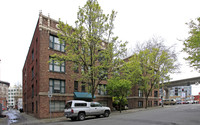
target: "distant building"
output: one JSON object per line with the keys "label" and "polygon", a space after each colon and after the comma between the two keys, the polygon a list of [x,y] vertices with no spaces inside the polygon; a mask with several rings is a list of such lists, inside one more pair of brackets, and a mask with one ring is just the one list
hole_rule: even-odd
{"label": "distant building", "polygon": [[10,83],[2,81],[0,81],[0,102],[5,109],[7,108],[8,92],[8,89],[10,85]]}
{"label": "distant building", "polygon": [[198,101],[200,104],[200,93],[199,91],[199,95],[194,96],[194,100]]}
{"label": "distant building", "polygon": [[[169,98],[173,98],[173,99],[185,101],[184,100],[186,101],[189,100],[192,100],[192,87],[190,86],[176,86],[169,89]],[[160,89],[160,95],[162,95],[161,92],[162,94],[162,89]],[[164,98],[166,95],[165,90],[164,92]]]}
{"label": "distant building", "polygon": [[15,85],[14,87],[10,87],[8,91],[8,97],[9,95],[8,104],[9,109],[10,108],[14,108],[18,109],[19,106],[17,105],[21,104],[20,107],[22,107],[22,103],[21,105],[22,101],[22,86],[21,85],[17,86]]}

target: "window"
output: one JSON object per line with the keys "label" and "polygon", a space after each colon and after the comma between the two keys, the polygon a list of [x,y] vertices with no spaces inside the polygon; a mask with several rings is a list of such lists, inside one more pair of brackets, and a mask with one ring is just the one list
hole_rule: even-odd
{"label": "window", "polygon": [[38,113],[38,105],[36,100],[36,113]]}
{"label": "window", "polygon": [[37,50],[38,42],[38,38],[36,38],[36,53],[37,55]]}
{"label": "window", "polygon": [[101,69],[99,72],[99,78],[102,79],[107,79],[108,77],[108,73],[106,69]]}
{"label": "window", "polygon": [[98,61],[101,62],[101,60],[105,59],[104,58],[101,50],[98,50]]}
{"label": "window", "polygon": [[138,107],[141,108],[143,107],[143,101],[138,101]]}
{"label": "window", "polygon": [[62,62],[60,65],[59,62],[57,62],[50,57],[49,69],[50,71],[59,72],[65,72],[65,62]]}
{"label": "window", "polygon": [[91,107],[102,107],[102,105],[100,103],[96,102],[92,102],[91,105]]}
{"label": "window", "polygon": [[82,82],[81,87],[81,92],[85,92],[85,82]]}
{"label": "window", "polygon": [[154,91],[154,97],[158,97],[158,91]]}
{"label": "window", "polygon": [[64,47],[65,49],[65,44],[64,43],[60,43],[59,38],[55,36],[51,35],[49,37],[49,46],[50,48],[58,51],[65,52]]}
{"label": "window", "polygon": [[105,84],[99,84],[98,87],[98,94],[101,95],[107,95],[106,86]]}
{"label": "window", "polygon": [[139,97],[143,97],[143,91],[139,89],[138,90],[138,95]]}
{"label": "window", "polygon": [[178,88],[175,88],[175,96],[178,96]]}
{"label": "window", "polygon": [[[50,108],[51,112],[63,112],[65,107],[65,101],[51,101]],[[50,103],[50,102],[49,101],[49,103]]]}
{"label": "window", "polygon": [[32,62],[34,59],[34,50],[32,50]]}
{"label": "window", "polygon": [[32,102],[32,114],[34,111],[34,102]]}
{"label": "window", "polygon": [[34,77],[34,67],[32,67],[32,80]]}
{"label": "window", "polygon": [[78,92],[78,81],[74,81],[74,92]]}
{"label": "window", "polygon": [[61,93],[61,94],[65,93],[65,80],[64,80],[50,79],[49,82],[49,88],[52,93]]}
{"label": "window", "polygon": [[154,106],[158,106],[158,101],[154,101]]}
{"label": "window", "polygon": [[87,105],[87,103],[75,103],[75,107],[86,107]]}
{"label": "window", "polygon": [[65,106],[65,108],[68,108],[66,109],[71,108],[72,102],[68,102]]}
{"label": "window", "polygon": [[35,91],[37,97],[37,79],[36,81],[36,84]]}
{"label": "window", "polygon": [[34,96],[34,85],[32,85],[32,99]]}
{"label": "window", "polygon": [[74,65],[74,71],[75,73],[79,73],[79,66],[76,62]]}
{"label": "window", "polygon": [[81,66],[81,72],[84,72],[85,70],[85,66],[83,66],[85,65]]}

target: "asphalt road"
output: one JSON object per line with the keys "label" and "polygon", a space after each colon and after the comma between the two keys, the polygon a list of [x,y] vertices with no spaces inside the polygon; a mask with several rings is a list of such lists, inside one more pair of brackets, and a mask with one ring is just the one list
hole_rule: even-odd
{"label": "asphalt road", "polygon": [[4,115],[8,116],[5,118],[7,119],[3,119],[5,120],[1,122],[0,125],[2,124],[3,125],[8,125],[19,122],[22,120],[22,116],[21,118],[20,113],[18,110],[10,110],[8,111],[4,111],[3,114]]}
{"label": "asphalt road", "polygon": [[137,112],[132,112],[123,114],[111,115],[110,117],[106,118],[89,118],[83,121],[72,121],[68,119],[65,119],[67,120],[60,122],[44,124],[47,125],[200,125],[200,104],[186,104],[184,105],[179,105],[171,106],[163,108],[154,109],[150,110],[146,110]]}

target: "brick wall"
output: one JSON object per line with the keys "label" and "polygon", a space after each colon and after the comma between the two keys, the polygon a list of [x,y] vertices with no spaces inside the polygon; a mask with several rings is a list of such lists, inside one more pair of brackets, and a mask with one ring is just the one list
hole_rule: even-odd
{"label": "brick wall", "polygon": [[[49,65],[48,63],[50,55],[52,55],[55,53],[60,55],[65,53],[51,49],[49,47],[49,34],[57,36],[56,35],[56,24],[58,24],[58,22],[54,20],[40,14],[40,15],[31,43],[27,56],[23,69],[23,107],[25,112],[29,113],[34,114],[35,117],[40,118],[48,118],[50,117],[49,104],[50,101],[48,96],[49,86],[49,79],[56,79],[65,80],[65,94],[53,94],[52,101],[59,101],[57,100],[64,101],[72,100],[74,99],[73,95],[74,89],[74,81],[78,81],[80,74],[81,70],[79,66],[79,73],[74,73],[73,69],[72,71],[73,64],[69,62],[66,62],[65,67],[65,73],[61,73],[53,72],[49,71]],[[107,103],[111,108],[112,104],[112,98],[110,97],[106,97],[100,96],[95,99],[95,101],[107,101]],[[65,112],[61,111],[59,112],[52,112],[52,117],[56,117],[63,116]],[[32,78],[32,69],[34,66],[34,78]],[[34,95],[32,98],[32,87],[34,87]],[[34,50],[34,60],[32,60],[32,54]],[[79,82],[79,90],[81,90],[81,82]],[[106,84],[105,80],[103,83]],[[98,94],[97,91],[96,94]],[[27,107],[27,112],[26,110]]]}

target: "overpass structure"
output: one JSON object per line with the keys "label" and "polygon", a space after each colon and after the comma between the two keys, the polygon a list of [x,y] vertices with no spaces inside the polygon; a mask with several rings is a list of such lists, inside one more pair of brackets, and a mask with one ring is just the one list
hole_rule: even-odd
{"label": "overpass structure", "polygon": [[164,87],[162,88],[164,89],[166,93],[166,98],[165,96],[166,99],[169,98],[169,94],[171,94],[169,92],[172,87],[179,86],[189,86],[193,84],[200,84],[200,77],[192,77],[194,78],[189,78],[185,79],[177,80],[164,83]]}

